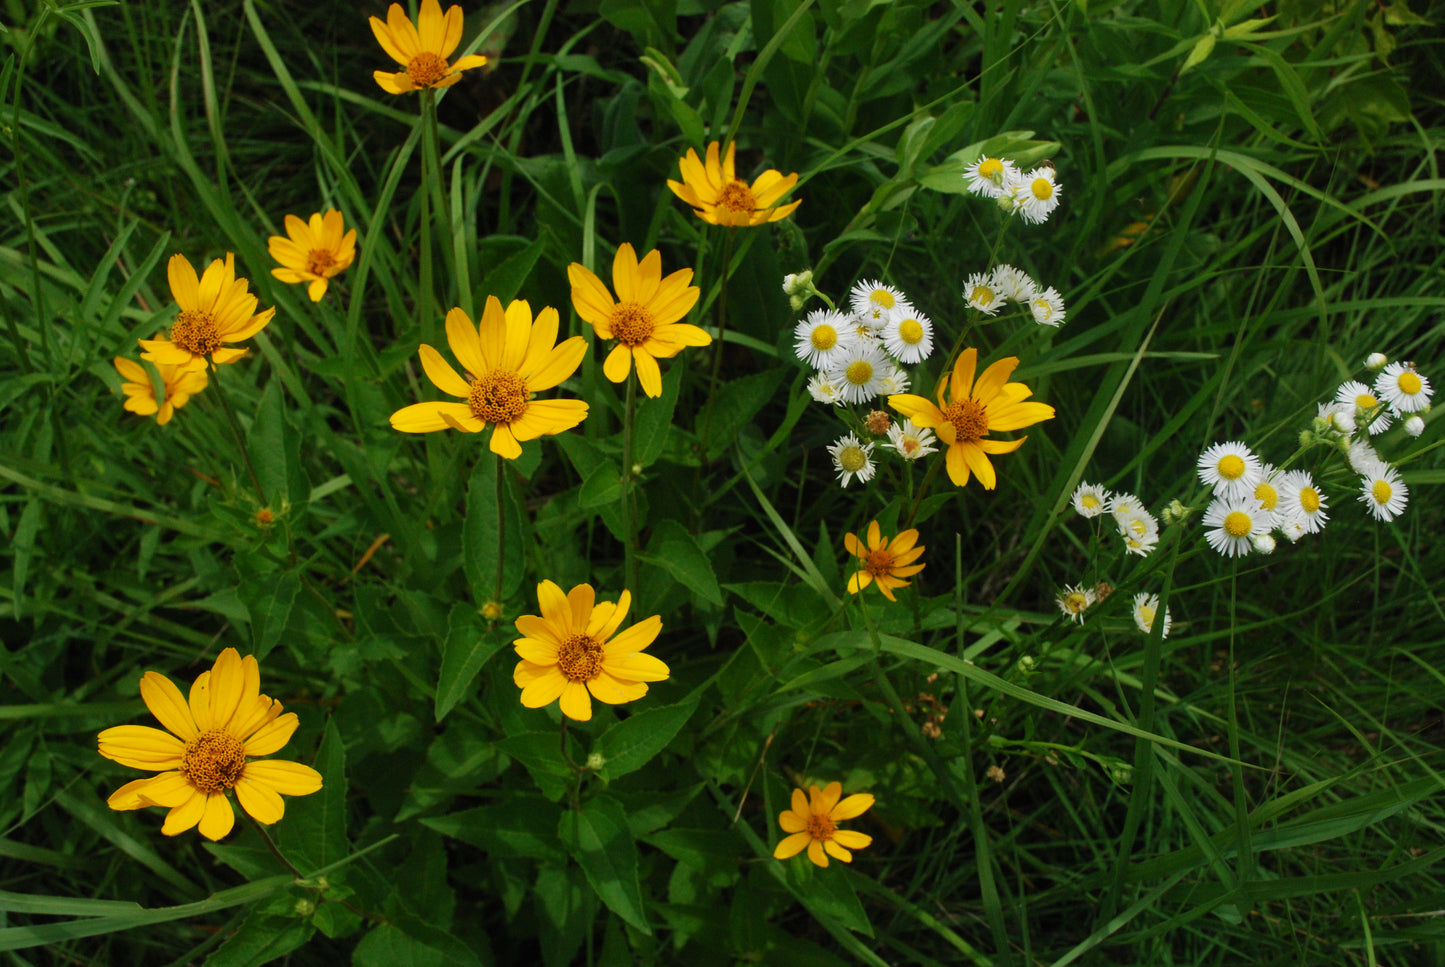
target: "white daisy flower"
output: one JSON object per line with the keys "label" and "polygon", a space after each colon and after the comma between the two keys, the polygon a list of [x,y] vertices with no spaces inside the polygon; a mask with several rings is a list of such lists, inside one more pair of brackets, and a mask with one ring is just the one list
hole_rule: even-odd
{"label": "white daisy flower", "polygon": [[1058,328],[1065,320],[1065,306],[1062,298],[1055,288],[1050,287],[1045,290],[1036,294],[1029,303],[1029,307],[1037,324]]}
{"label": "white daisy flower", "polygon": [[1123,515],[1115,514],[1115,520],[1119,531],[1125,542],[1128,552],[1147,557],[1157,546],[1159,535],[1158,522],[1152,515],[1141,509]]}
{"label": "white daisy flower", "polygon": [[832,405],[840,405],[842,401],[841,391],[835,382],[831,381],[823,374],[817,374],[808,381],[807,390],[815,401]]}
{"label": "white daisy flower", "polygon": [[1403,422],[1403,427],[1406,433],[1412,437],[1418,437],[1424,432],[1425,426],[1423,418],[1417,415],[1413,415]]}
{"label": "white daisy flower", "polygon": [[881,329],[891,314],[911,308],[907,300],[900,290],[876,280],[864,280],[855,285],[850,293],[850,306],[854,314],[863,317],[874,329]]}
{"label": "white daisy flower", "polygon": [[838,386],[842,400],[847,403],[862,403],[877,397],[881,391],[883,378],[889,373],[891,365],[877,346],[854,341],[843,354],[836,359],[825,372],[828,380]]}
{"label": "white daisy flower", "polygon": [[1279,478],[1278,484],[1280,492],[1279,512],[1282,516],[1299,520],[1303,525],[1306,533],[1319,533],[1328,519],[1326,498],[1316,485],[1308,471],[1294,470],[1286,473]]}
{"label": "white daisy flower", "polygon": [[1376,435],[1386,430],[1391,424],[1391,417],[1379,399],[1363,384],[1357,381],[1348,381],[1340,386],[1335,395],[1335,402],[1353,406],[1357,425],[1362,424],[1366,427],[1370,435]]}
{"label": "white daisy flower", "polygon": [[1432,390],[1429,380],[1420,375],[1411,363],[1396,362],[1386,365],[1377,377],[1374,386],[1375,393],[1397,414],[1415,413],[1429,407]]}
{"label": "white daisy flower", "polygon": [[1345,455],[1352,469],[1358,474],[1365,476],[1373,475],[1376,471],[1386,466],[1385,462],[1369,442],[1363,438],[1352,440]]}
{"label": "white daisy flower", "polygon": [[1259,478],[1261,466],[1259,459],[1243,443],[1231,441],[1225,443],[1212,445],[1202,453],[1197,462],[1197,473],[1202,482],[1212,487],[1217,496],[1229,498],[1241,498],[1251,493]]}
{"label": "white daisy flower", "polygon": [[1352,435],[1357,428],[1354,403],[1329,402],[1317,404],[1316,429],[1321,432],[1331,430],[1346,436]]}
{"label": "white daisy flower", "polygon": [[1122,492],[1112,495],[1108,511],[1117,519],[1145,512],[1145,508],[1141,500],[1131,493]]}
{"label": "white daisy flower", "polygon": [[847,316],[847,321],[856,339],[862,342],[871,344],[877,342],[882,328],[887,320],[876,320],[870,315],[853,313]]}
{"label": "white daisy flower", "polygon": [[1010,174],[1017,175],[1017,168],[1010,160],[981,156],[965,168],[963,175],[967,183],[968,190],[972,193],[992,198],[1001,197],[1005,192],[1005,187],[1010,180]]}
{"label": "white daisy flower", "polygon": [[890,395],[907,393],[909,388],[909,376],[904,370],[890,361],[887,365],[886,369],[879,382],[878,396],[882,397]]}
{"label": "white daisy flower", "polygon": [[1071,498],[1072,505],[1078,514],[1087,519],[1098,517],[1108,509],[1110,498],[1109,492],[1101,486],[1085,482],[1081,482],[1074,492]]}
{"label": "white daisy flower", "polygon": [[1247,555],[1253,547],[1254,538],[1266,532],[1267,526],[1265,515],[1251,498],[1234,498],[1220,497],[1211,502],[1202,519],[1203,524],[1206,528],[1205,537],[1210,546],[1218,552],[1229,557]]}
{"label": "white daisy flower", "polygon": [[888,430],[889,445],[903,458],[911,461],[938,451],[934,445],[937,441],[933,429],[916,427],[911,420],[906,420],[901,424],[894,422]]}
{"label": "white daisy flower", "polygon": [[1281,475],[1273,466],[1266,463],[1261,465],[1259,478],[1252,492],[1254,499],[1258,501],[1261,509],[1270,514],[1272,518],[1276,516],[1279,504],[1280,494],[1276,479]]}
{"label": "white daisy flower", "polygon": [[963,295],[968,305],[988,315],[995,315],[1005,303],[993,273],[975,273],[969,276],[964,284]]}
{"label": "white daisy flower", "polygon": [[853,327],[848,317],[834,310],[818,309],[811,312],[795,326],[795,352],[800,359],[817,370],[824,370],[846,353],[849,347],[855,340]]}
{"label": "white daisy flower", "polygon": [[884,349],[893,357],[906,364],[916,364],[929,356],[933,347],[933,323],[922,313],[913,310],[907,313],[898,313],[886,323],[881,333]]}
{"label": "white daisy flower", "polygon": [[1025,221],[1036,224],[1046,221],[1050,213],[1057,208],[1063,187],[1056,183],[1054,169],[1047,167],[1042,167],[1031,171],[1021,176],[1013,189],[1013,197],[1017,208]]}
{"label": "white daisy flower", "polygon": [[1086,589],[1079,585],[1066,585],[1056,600],[1062,614],[1068,618],[1082,624],[1084,611],[1095,603],[1097,599],[1096,593],[1092,588]]}
{"label": "white daisy flower", "polygon": [[1040,292],[1038,285],[1026,272],[1009,264],[1001,264],[994,269],[993,276],[995,283],[1003,298],[1015,303],[1028,303]]}
{"label": "white daisy flower", "polygon": [[1277,525],[1279,532],[1289,539],[1291,543],[1297,543],[1307,532],[1305,524],[1298,518],[1290,517],[1280,519]]}
{"label": "white daisy flower", "polygon": [[1392,467],[1383,467],[1379,472],[1361,478],[1361,492],[1358,499],[1366,505],[1377,520],[1388,522],[1392,521],[1404,511],[1408,501],[1409,491],[1407,485],[1401,480],[1397,471]]}
{"label": "white daisy flower", "polygon": [[834,468],[839,474],[839,482],[845,488],[855,476],[861,483],[865,483],[873,477],[876,468],[871,459],[871,453],[875,444],[870,442],[865,444],[851,432],[827,449],[833,459]]}
{"label": "white daisy flower", "polygon": [[1377,352],[1369,354],[1365,362],[1366,368],[1373,372],[1377,372],[1385,367],[1388,361],[1387,354]]}
{"label": "white daisy flower", "polygon": [[[1141,632],[1148,634],[1152,631],[1156,618],[1160,617],[1158,596],[1140,592],[1133,597],[1132,612],[1135,623]],[[1172,621],[1168,608],[1163,611],[1162,617],[1163,627],[1161,633],[1161,638],[1167,638],[1172,628]]]}
{"label": "white daisy flower", "polygon": [[1267,555],[1272,554],[1276,547],[1276,543],[1273,537],[1266,533],[1256,536],[1253,540],[1253,545],[1254,551],[1263,555]]}

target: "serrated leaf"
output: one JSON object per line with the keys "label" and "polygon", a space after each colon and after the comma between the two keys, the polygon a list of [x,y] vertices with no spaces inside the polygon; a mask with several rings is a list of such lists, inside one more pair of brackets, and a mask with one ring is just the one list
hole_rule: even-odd
{"label": "serrated leaf", "polygon": [[294,504],[304,501],[310,493],[301,471],[300,434],[290,428],[286,420],[280,380],[273,378],[264,389],[258,402],[254,420],[248,432],[247,448],[263,493],[260,497],[264,505],[276,510],[284,499]]}
{"label": "serrated leaf", "polygon": [[240,589],[250,615],[254,654],[257,659],[264,659],[280,641],[286,629],[301,583],[300,575],[295,570],[286,570],[266,577],[254,583],[243,584]]}
{"label": "serrated leaf", "polygon": [[710,560],[690,534],[686,540],[669,540],[642,557],[643,561],[656,565],[686,587],[719,607],[723,602],[722,594]]}
{"label": "serrated leaf", "polygon": [[582,869],[588,881],[605,905],[629,924],[646,934],[651,934],[639,881],[637,849],[622,806],[615,800],[606,796],[596,796],[579,810],[564,812],[559,823],[559,837]]}
{"label": "serrated leaf", "polygon": [[556,836],[560,806],[536,795],[512,795],[491,805],[481,806],[444,816],[422,818],[421,823],[441,834],[485,849],[489,855],[499,858],[518,857],[560,862],[566,856]]}
{"label": "serrated leaf", "polygon": [[463,526],[464,566],[475,601],[489,601],[497,595],[499,564],[501,568],[501,600],[505,601],[519,590],[525,569],[522,565],[524,553],[523,522],[512,486],[504,486],[501,495],[505,517],[503,558],[498,559],[498,490],[497,477],[500,459],[489,454],[479,457],[468,481],[467,512]]}
{"label": "serrated leaf", "polygon": [[204,967],[260,967],[290,953],[305,944],[313,934],[314,928],[304,920],[266,914],[253,908],[237,930],[229,937],[204,962]]}
{"label": "serrated leaf", "polygon": [[482,967],[474,952],[460,940],[445,932],[419,923],[408,921],[405,930],[393,924],[385,924],[369,932],[357,946],[352,958],[352,967]]}
{"label": "serrated leaf", "polygon": [[672,421],[684,367],[672,365],[663,374],[661,395],[656,398],[643,398],[638,401],[633,427],[633,439],[632,462],[645,468],[655,462],[665,450],[669,435],[673,432]]}
{"label": "serrated leaf", "polygon": [[484,664],[515,636],[508,626],[501,626],[488,630],[483,628],[474,610],[469,606],[458,603],[453,605],[449,615],[448,633],[443,644],[443,656],[434,703],[436,721],[441,722],[460,700],[468,695],[473,681]]}
{"label": "serrated leaf", "polygon": [[648,709],[634,714],[610,727],[597,741],[594,751],[601,754],[605,760],[603,772],[610,781],[641,768],[668,745],[685,724],[697,707],[699,697],[695,694],[674,705]]}
{"label": "serrated leaf", "polygon": [[278,823],[274,835],[279,847],[291,862],[306,874],[343,859],[349,849],[345,829],[346,797],[345,755],[343,742],[334,720],[329,718],[313,766],[323,777],[323,788],[312,795],[286,798],[286,813]]}

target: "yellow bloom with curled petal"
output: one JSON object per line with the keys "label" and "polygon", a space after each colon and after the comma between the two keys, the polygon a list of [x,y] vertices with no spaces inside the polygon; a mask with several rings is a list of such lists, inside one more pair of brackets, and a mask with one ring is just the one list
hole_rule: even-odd
{"label": "yellow bloom with curled petal", "polygon": [[654,641],[663,626],[659,615],[651,616],[618,633],[632,600],[625,589],[616,603],[595,601],[595,590],[588,584],[577,585],[564,595],[559,585],[547,579],[537,587],[541,615],[521,615],[514,623],[523,637],[513,642],[520,659],[514,670],[514,683],[522,689],[521,704],[528,708],[540,708],[560,699],[560,711],[575,722],[591,719],[591,697],[607,704],[619,704],[639,699],[649,691],[647,683],[665,680],[671,674],[666,663],[644,652]]}
{"label": "yellow bloom with curled petal", "polygon": [[331,278],[350,267],[355,257],[356,229],[343,232],[344,224],[341,212],[333,209],[323,214],[314,212],[306,223],[293,214],[285,215],[286,236],[269,236],[268,252],[282,266],[271,270],[272,276],[286,283],[308,282],[308,295],[312,302],[319,302],[327,290]]}
{"label": "yellow bloom with curled petal", "polygon": [[556,309],[544,306],[534,322],[530,306],[524,299],[511,302],[504,312],[496,296],[488,296],[479,325],[475,327],[463,309],[453,308],[446,317],[447,343],[468,374],[464,380],[431,345],[421,344],[420,357],[427,376],[440,389],[467,402],[426,402],[410,405],[391,415],[391,425],[402,432],[425,433],[450,428],[473,433],[494,425],[489,450],[510,460],[521,456],[520,442],[570,430],[587,418],[588,403],[578,400],[532,400],[532,393],[558,386],[575,372],[586,352],[586,341],[578,335],[556,345],[559,319]]}
{"label": "yellow bloom with curled petal", "polygon": [[843,862],[852,862],[851,850],[864,848],[871,844],[872,836],[855,831],[838,829],[836,823],[858,817],[875,803],[875,797],[865,793],[841,798],[842,783],[834,781],[821,790],[810,784],[807,796],[800,787],[793,790],[790,808],[779,815],[780,826],[788,835],[776,845],[773,856],[778,859],[788,859],[806,848],[811,862],[820,867],[828,867],[830,855]]}
{"label": "yellow bloom with curled petal", "polygon": [[986,489],[995,489],[997,476],[987,456],[1014,452],[1027,438],[1012,440],[983,439],[989,432],[1016,430],[1055,417],[1054,408],[1046,404],[1025,401],[1033,393],[1025,384],[1008,382],[1008,377],[1020,363],[1018,357],[1006,357],[990,365],[974,383],[978,350],[970,348],[960,354],[949,381],[939,386],[936,406],[926,398],[910,394],[889,395],[889,405],[921,427],[932,428],[947,447],[946,464],[950,479],[960,487],[967,485],[971,474],[976,475]]}
{"label": "yellow bloom with curled petal", "polygon": [[592,325],[598,338],[618,341],[604,363],[604,375],[615,384],[626,380],[635,360],[639,382],[648,397],[661,396],[661,375],[656,359],[672,358],[689,346],[710,345],[712,337],[697,326],[680,322],[698,301],[700,288],[690,285],[693,269],[682,269],[662,278],[660,252],[652,250],[638,263],[631,243],[622,243],[613,261],[613,282],[617,300],[596,275],[578,262],[568,266],[572,302],[580,318]]}
{"label": "yellow bloom with curled petal", "polygon": [[374,16],[369,18],[371,29],[385,52],[405,69],[399,72],[374,71],[374,79],[383,89],[392,94],[402,94],[425,88],[443,88],[457,83],[462,71],[486,65],[488,59],[482,55],[467,55],[450,64],[448,59],[460,42],[463,30],[463,14],[460,6],[452,5],[443,15],[438,0],[422,0],[417,22],[414,26],[399,3],[390,4],[386,23]]}
{"label": "yellow bloom with curled petal", "polygon": [[122,392],[125,396],[124,409],[145,416],[155,415],[159,426],[170,422],[175,410],[185,405],[191,396],[204,390],[208,384],[208,375],[204,370],[190,371],[183,366],[173,365],[160,365],[156,367],[160,377],[164,396],[158,402],[150,374],[141,364],[123,357],[115,357],[113,363],[123,379]]}
{"label": "yellow bloom with curled petal", "polygon": [[711,224],[730,226],[756,226],[779,220],[789,215],[801,204],[800,200],[784,205],[777,204],[798,181],[796,172],[785,176],[775,169],[767,169],[750,184],[735,176],[735,142],[729,144],[725,156],[720,159],[720,142],[712,142],[707,147],[705,164],[691,147],[679,163],[683,182],[667,181],[668,185],[675,195],[694,208],[696,216]]}
{"label": "yellow bloom with curled petal", "polygon": [[181,254],[173,255],[168,264],[168,282],[180,311],[167,337],[138,341],[145,350],[141,357],[160,365],[176,365],[192,371],[205,369],[207,360],[216,365],[233,362],[245,356],[247,350],[223,345],[248,339],[267,325],[275,314],[275,307],[256,313],[257,297],[249,293],[249,280],[235,278],[234,254],[228,252],[224,260],[214,259],[199,278],[188,260]]}
{"label": "yellow bloom with curled petal", "polygon": [[849,579],[848,592],[856,594],[875,581],[880,591],[891,601],[896,601],[893,589],[908,586],[911,582],[901,580],[923,571],[925,565],[912,563],[921,556],[925,548],[916,544],[919,534],[918,529],[907,529],[891,539],[882,538],[880,524],[876,520],[870,523],[866,533],[866,545],[853,533],[844,534],[845,549],[860,560],[861,568]]}
{"label": "yellow bloom with curled petal", "polygon": [[169,809],[161,832],[173,836],[195,827],[208,839],[219,840],[232,830],[235,816],[228,796],[233,790],[237,801],[248,814],[263,824],[277,823],[284,815],[283,795],[308,795],[322,788],[322,776],[308,765],[282,760],[257,760],[282,749],[299,724],[295,713],[282,713],[282,704],[259,692],[259,666],[253,655],[242,658],[233,647],[223,650],[211,669],[196,677],[187,699],[167,677],[150,671],[141,678],[140,693],[149,710],[169,732],[145,726],[123,725],[99,733],[99,754],[127,766],[160,774],[127,783],[110,796],[106,805],[117,811],[157,806]]}

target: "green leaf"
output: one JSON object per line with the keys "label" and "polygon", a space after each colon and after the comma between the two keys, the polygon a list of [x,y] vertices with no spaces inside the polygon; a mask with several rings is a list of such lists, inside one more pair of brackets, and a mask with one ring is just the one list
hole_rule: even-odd
{"label": "green leaf", "polygon": [[531,274],[537,262],[547,247],[548,239],[544,236],[532,241],[524,248],[508,257],[493,268],[484,272],[482,279],[484,291],[497,297],[504,307],[520,292],[523,284]]}
{"label": "green leaf", "polygon": [[205,960],[204,967],[258,967],[284,956],[305,944],[313,936],[314,928],[307,921],[265,913],[254,907],[237,930]]}
{"label": "green leaf", "polygon": [[512,639],[513,634],[506,625],[484,630],[475,611],[468,605],[455,603],[449,614],[448,632],[443,644],[443,658],[437,686],[434,705],[436,721],[441,722],[460,700],[468,695],[473,681],[482,666]]}
{"label": "green leaf", "polygon": [[460,940],[443,931],[408,919],[405,930],[392,924],[385,924],[368,933],[357,946],[352,958],[352,967],[482,967],[482,963],[471,949]]}
{"label": "green leaf", "polygon": [[441,834],[482,848],[491,856],[498,858],[518,857],[561,862],[565,855],[556,835],[560,810],[557,804],[534,794],[507,795],[494,804],[481,806],[444,816],[422,818],[421,823]]}
{"label": "green leaf", "polygon": [[339,861],[347,854],[349,846],[346,834],[346,786],[344,745],[334,719],[328,719],[322,741],[313,764],[323,777],[323,788],[312,795],[286,798],[286,814],[277,824],[275,836],[282,853],[305,874]]}
{"label": "green leaf", "polygon": [[635,464],[645,468],[655,462],[665,450],[669,436],[673,433],[672,421],[684,367],[672,365],[663,374],[661,395],[656,398],[641,397],[638,401],[633,427],[633,442],[632,459]]}
{"label": "green leaf", "polygon": [[523,522],[512,486],[503,486],[501,507],[505,516],[503,558],[498,557],[499,496],[497,475],[502,459],[489,454],[479,457],[468,482],[467,511],[463,527],[464,565],[474,600],[484,602],[496,598],[498,589],[498,567],[501,568],[501,602],[515,594],[520,587],[525,569],[522,565],[524,556]]}
{"label": "green leaf", "polygon": [[689,534],[685,540],[670,540],[663,543],[650,554],[640,556],[643,561],[654,564],[679,582],[715,605],[721,606],[723,602],[722,594],[709,558],[697,543],[694,537]]}
{"label": "green leaf", "polygon": [[34,552],[37,536],[42,522],[43,504],[39,499],[30,499],[26,504],[20,516],[11,544],[13,559],[12,586],[14,617],[20,618],[20,606],[31,559]]}
{"label": "green leaf", "polygon": [[[708,459],[716,458],[734,444],[739,432],[760,409],[778,395],[780,384],[785,385],[792,375],[774,371],[756,373],[722,383],[711,402],[707,429]],[[699,414],[699,433],[703,416]],[[704,408],[703,413],[709,412],[709,408]]]}
{"label": "green leaf", "polygon": [[250,582],[243,583],[238,590],[244,600],[251,619],[254,655],[258,659],[264,659],[280,641],[284,633],[301,585],[300,574],[294,570],[287,570]]}
{"label": "green leaf", "polygon": [[586,478],[580,490],[578,499],[579,507],[586,509],[614,504],[620,501],[622,492],[621,472],[617,465],[610,460],[603,459]]}
{"label": "green leaf", "polygon": [[651,932],[639,883],[637,850],[622,805],[608,796],[596,796],[580,810],[564,812],[559,823],[558,835],[581,867],[588,881],[605,905],[629,924],[647,934]]}
{"label": "green leaf", "polygon": [[855,875],[842,864],[833,862],[827,869],[818,868],[800,860],[787,865],[788,875],[796,887],[796,894],[810,913],[821,922],[826,919],[869,937],[875,935],[850,879]]}
{"label": "green leaf", "polygon": [[610,727],[597,740],[594,750],[605,758],[602,774],[610,781],[639,769],[664,749],[680,731],[697,707],[700,695],[695,693],[677,704],[659,707],[636,713]]}
{"label": "green leaf", "polygon": [[496,749],[516,759],[526,768],[540,792],[554,801],[562,797],[573,780],[573,774],[562,760],[558,734],[554,731],[531,731],[510,736],[497,742]]}
{"label": "green leaf", "polygon": [[301,468],[301,434],[291,429],[286,420],[280,380],[274,379],[268,383],[259,400],[254,420],[248,433],[247,448],[263,492],[262,499],[265,505],[276,509],[283,500],[296,505],[306,500],[310,490]]}

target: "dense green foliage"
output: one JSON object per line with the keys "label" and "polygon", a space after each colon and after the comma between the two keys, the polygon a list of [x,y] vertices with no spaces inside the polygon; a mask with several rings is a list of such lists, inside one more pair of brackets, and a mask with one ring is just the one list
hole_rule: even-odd
{"label": "dense green foliage", "polygon": [[[994,0],[972,3],[655,0],[467,6],[464,46],[492,58],[443,94],[432,141],[419,95],[389,96],[370,77],[388,64],[366,24],[384,3],[45,3],[7,5],[0,246],[0,521],[9,545],[0,567],[0,951],[18,964],[578,964],[1437,964],[1445,961],[1439,695],[1443,684],[1440,420],[1380,438],[1412,492],[1393,524],[1371,520],[1339,455],[1303,454],[1332,501],[1324,533],[1232,560],[1205,545],[1195,459],[1207,444],[1236,439],[1283,464],[1317,409],[1378,350],[1442,382],[1442,45],[1404,0]],[[568,264],[607,271],[621,242],[693,270],[702,298],[688,318],[716,340],[663,363],[664,395],[639,402],[630,453],[635,514],[622,516],[624,391],[603,376],[601,346],[556,394],[589,401],[589,419],[500,466],[481,435],[396,433],[387,418],[403,405],[441,397],[418,365],[418,343],[441,346],[447,308],[479,317],[487,295],[559,309],[563,335],[595,336],[571,309]],[[940,349],[912,378],[928,394],[963,328],[983,359],[1020,356],[1019,378],[1058,412],[997,466],[994,491],[883,460],[869,483],[839,488],[825,448],[854,424],[809,399],[782,277],[806,269],[835,301],[865,277],[895,284],[938,324]],[[263,688],[302,719],[283,756],[315,765],[325,790],[291,800],[273,835],[299,883],[245,822],[223,841],[161,836],[159,811],[111,812],[105,797],[138,774],[96,754],[97,731],[150,720],[137,690],[146,669],[187,686],[229,644],[260,658]],[[617,600],[636,526],[634,617],[663,616],[653,653],[672,669],[645,697],[561,730],[579,774],[559,749],[559,710],[520,706],[511,643],[544,578]],[[162,425],[123,411],[113,359],[176,318],[164,264],[177,251],[199,266],[228,252],[275,319],[218,377],[237,416],[255,482],[214,387]],[[799,172],[797,214],[767,227],[707,227],[665,187],[686,149],[733,138],[741,173]],[[848,866],[771,858],[792,787],[837,781],[878,801],[849,825],[874,837]],[[284,219],[336,207],[359,233],[359,257],[319,303],[271,277],[267,243]],[[964,191],[961,170],[983,147],[1057,170],[1063,204],[1044,225],[1024,226]],[[1196,510],[1140,558],[1068,508],[1081,479]],[[1068,300],[1064,327],[975,319],[960,295],[963,279],[1002,260],[1025,268]],[[848,594],[843,534],[917,525],[927,567],[898,598]],[[1167,639],[1138,633],[1128,603],[1138,591],[1164,594],[1175,622]],[[1059,588],[1079,582],[1115,588],[1078,623],[1058,613]],[[481,614],[500,586],[501,620]]]}

